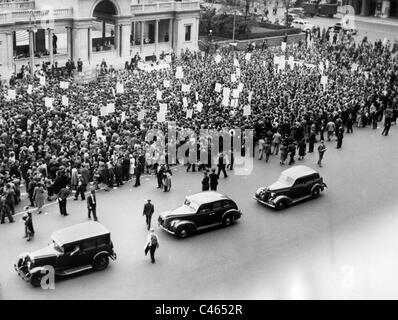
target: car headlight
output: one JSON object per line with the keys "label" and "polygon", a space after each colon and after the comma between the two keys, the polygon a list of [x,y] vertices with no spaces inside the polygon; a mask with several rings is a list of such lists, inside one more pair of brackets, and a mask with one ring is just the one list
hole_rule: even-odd
{"label": "car headlight", "polygon": [[260,188],[256,191],[256,195],[259,195],[262,191],[263,193],[264,188]]}
{"label": "car headlight", "polygon": [[270,197],[271,195],[271,198],[274,198],[276,195],[276,193],[271,193]]}
{"label": "car headlight", "polygon": [[170,226],[174,228],[178,222],[179,221],[175,220],[171,222]]}

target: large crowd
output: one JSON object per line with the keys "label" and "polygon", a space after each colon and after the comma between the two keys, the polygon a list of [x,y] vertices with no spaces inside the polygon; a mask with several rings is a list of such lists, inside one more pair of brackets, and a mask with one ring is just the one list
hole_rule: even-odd
{"label": "large crowd", "polygon": [[[235,129],[254,129],[254,141],[259,143],[261,157],[265,153],[267,161],[271,154],[280,156],[280,163],[284,164],[287,156],[298,151],[300,159],[313,150],[315,143],[335,137],[341,142],[346,129],[351,134],[356,126],[377,128],[377,123],[384,120],[385,134],[398,115],[398,59],[388,42],[369,43],[366,39],[356,43],[345,37],[334,43],[319,35],[307,43],[288,44],[284,51],[279,47],[250,48],[250,53],[226,48],[218,50],[216,54],[193,53],[186,51],[178,58],[172,56],[170,67],[150,72],[140,69],[138,56],[127,62],[125,70],[116,70],[102,63],[97,80],[87,83],[76,81],[67,73],[54,72],[54,68],[46,70],[46,84],[41,86],[38,74],[32,78],[26,71],[22,79],[13,79],[0,89],[0,174],[2,223],[5,216],[14,214],[14,207],[20,200],[20,185],[24,183],[32,206],[39,208],[67,185],[84,192],[92,181],[96,187],[102,182],[106,189],[123,184],[134,175],[138,187],[140,174],[153,172],[158,175],[159,188],[162,186],[162,175],[170,176],[167,157],[152,158],[158,144],[145,138],[148,130],[157,128],[166,131],[167,122],[158,122],[159,103],[167,104],[166,121],[175,121],[177,128],[177,141],[165,141],[180,146],[186,143],[200,143],[184,133],[188,129],[197,133],[202,129],[226,130]],[[216,83],[234,90],[240,83],[244,84],[238,100],[227,106],[222,102],[224,93],[215,91]],[[282,54],[287,61],[294,61],[294,68],[288,65],[280,71],[273,58]],[[231,164],[232,157],[222,156],[210,160],[215,165]],[[101,108],[113,102],[116,110],[105,116],[101,116]],[[176,79],[176,67],[182,67],[183,79]],[[53,107],[45,106],[45,97],[53,97]],[[8,97],[8,89],[16,90],[16,99]],[[60,88],[60,81],[69,81],[69,89]],[[118,83],[123,83],[124,93],[115,92]],[[68,107],[62,104],[62,95],[68,96]],[[243,115],[246,105],[252,106],[250,114]],[[190,85],[189,92],[182,92],[182,84]],[[93,127],[92,116],[98,116],[98,124]],[[321,84],[322,76],[328,76],[326,85]],[[162,91],[162,100],[157,99],[157,90]],[[170,87],[165,87],[164,79],[170,81]],[[203,105],[202,110],[196,109],[199,102]],[[32,84],[32,92],[28,92],[28,86]],[[235,74],[237,79],[232,79],[230,74]],[[102,129],[102,135],[98,135],[98,129]],[[146,115],[141,119],[143,109]],[[228,156],[229,150],[223,150]]]}

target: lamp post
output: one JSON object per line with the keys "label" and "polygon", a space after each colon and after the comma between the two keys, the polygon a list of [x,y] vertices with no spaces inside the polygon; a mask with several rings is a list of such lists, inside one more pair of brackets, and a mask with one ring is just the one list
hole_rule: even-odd
{"label": "lamp post", "polygon": [[233,25],[233,29],[232,42],[235,43],[235,37],[236,21],[236,0],[234,2],[234,12]]}
{"label": "lamp post", "polygon": [[[36,18],[33,10],[30,11],[29,22],[29,26],[28,30],[29,36],[29,54],[30,56],[31,74],[33,77],[34,71],[34,34],[37,30],[36,23]],[[34,22],[32,27],[32,17]]]}

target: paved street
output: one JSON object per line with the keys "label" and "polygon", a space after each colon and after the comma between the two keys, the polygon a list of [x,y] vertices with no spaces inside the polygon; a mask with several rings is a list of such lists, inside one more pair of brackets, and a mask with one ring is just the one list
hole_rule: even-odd
{"label": "paved street", "polygon": [[[19,253],[38,249],[49,243],[51,233],[55,230],[86,221],[86,203],[82,201],[68,201],[69,217],[61,217],[55,204],[46,208],[47,215],[33,216],[37,237],[29,244],[22,238],[24,225],[20,222],[0,226],[2,244],[0,248],[0,299],[223,299],[364,298],[398,297],[398,242],[396,237],[398,200],[396,196],[398,172],[397,128],[393,127],[390,137],[381,136],[381,130],[361,129],[354,128],[354,135],[346,135],[342,150],[335,150],[335,142],[329,143],[323,167],[320,171],[329,187],[320,198],[294,206],[282,212],[275,212],[256,203],[251,198],[257,187],[273,182],[285,167],[280,167],[278,158],[274,157],[267,163],[255,160],[254,173],[244,177],[230,175],[227,179],[220,178],[219,191],[235,199],[245,215],[232,227],[208,231],[183,240],[176,239],[155,227],[161,240],[156,262],[153,266],[143,252],[147,233],[142,210],[145,198],[151,198],[155,206],[154,221],[160,212],[177,206],[183,201],[184,195],[199,192],[202,174],[198,173],[185,173],[181,167],[174,172],[171,193],[164,193],[156,189],[154,177],[147,177],[140,188],[131,188],[131,183],[108,193],[98,193],[98,218],[111,232],[118,258],[105,272],[89,272],[57,281],[55,290],[47,291],[33,288],[19,278],[12,267]],[[299,162],[315,168],[316,158],[314,154]]]}

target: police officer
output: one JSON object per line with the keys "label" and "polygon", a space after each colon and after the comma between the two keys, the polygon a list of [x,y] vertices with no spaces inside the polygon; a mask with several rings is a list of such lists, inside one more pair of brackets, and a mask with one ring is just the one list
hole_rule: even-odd
{"label": "police officer", "polygon": [[219,178],[217,174],[216,175],[216,171],[213,167],[212,172],[209,176],[210,180],[210,187],[211,191],[217,191],[218,181]]}
{"label": "police officer", "polygon": [[146,222],[148,230],[150,230],[151,226],[151,222],[152,216],[154,212],[154,208],[153,204],[152,204],[150,199],[148,199],[146,204],[144,205],[143,214],[146,218]]}

